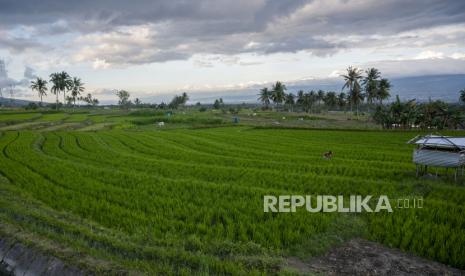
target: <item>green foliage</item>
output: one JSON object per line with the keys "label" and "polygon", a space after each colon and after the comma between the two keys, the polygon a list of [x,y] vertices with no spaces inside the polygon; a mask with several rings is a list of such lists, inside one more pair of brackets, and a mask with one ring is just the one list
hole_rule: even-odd
{"label": "green foliage", "polygon": [[388,105],[381,105],[377,106],[372,116],[375,121],[386,129],[395,128],[399,128],[408,129],[414,127],[426,129],[455,129],[459,127],[465,127],[465,115],[458,106],[450,105],[440,100],[430,101],[426,103],[419,103],[414,100],[406,101],[401,101],[397,95],[396,101]]}

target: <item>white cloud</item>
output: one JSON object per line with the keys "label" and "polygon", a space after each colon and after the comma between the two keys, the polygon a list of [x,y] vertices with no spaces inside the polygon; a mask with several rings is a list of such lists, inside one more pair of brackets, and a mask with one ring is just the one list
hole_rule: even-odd
{"label": "white cloud", "polygon": [[441,59],[445,57],[444,53],[430,50],[426,50],[421,52],[413,58],[416,59],[420,60],[425,59]]}
{"label": "white cloud", "polygon": [[454,59],[465,59],[465,53],[455,52],[457,53],[453,53],[450,57]]}
{"label": "white cloud", "polygon": [[107,60],[96,58],[92,64],[92,67],[95,69],[106,69],[110,67],[110,64],[105,61]]}
{"label": "white cloud", "polygon": [[342,76],[340,75],[343,74],[343,71],[339,70],[335,70],[331,72],[328,76],[328,77],[333,78]]}

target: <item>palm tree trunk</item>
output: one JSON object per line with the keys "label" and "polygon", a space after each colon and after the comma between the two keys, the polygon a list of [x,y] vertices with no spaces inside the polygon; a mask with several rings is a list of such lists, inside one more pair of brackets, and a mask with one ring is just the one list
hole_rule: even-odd
{"label": "palm tree trunk", "polygon": [[56,110],[58,110],[58,92],[56,95]]}

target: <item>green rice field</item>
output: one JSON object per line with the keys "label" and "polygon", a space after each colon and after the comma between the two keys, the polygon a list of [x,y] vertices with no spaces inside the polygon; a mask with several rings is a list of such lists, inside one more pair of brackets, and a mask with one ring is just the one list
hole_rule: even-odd
{"label": "green rice field", "polygon": [[[76,129],[29,129],[0,131],[0,233],[42,249],[73,264],[98,272],[117,273],[128,272],[154,274],[293,274],[284,264],[288,257],[304,258],[322,254],[331,247],[354,237],[362,237],[458,268],[465,269],[465,193],[463,181],[454,182],[450,176],[437,179],[419,179],[415,177],[415,167],[411,160],[413,147],[405,142],[419,133],[358,130],[327,130],[255,127],[247,124],[234,126],[213,118],[179,116],[166,120],[168,128],[161,130],[152,125],[159,119],[141,114],[130,116],[80,114],[68,115],[46,114],[41,117],[67,124],[95,119],[96,125],[83,125]],[[424,197],[424,208],[395,209],[392,213],[310,213],[300,209],[294,213],[263,213],[263,195],[319,195],[388,195],[390,199],[413,197]],[[169,128],[170,121],[174,124],[216,124],[214,128]],[[329,150],[335,154],[331,160],[324,160],[321,154]],[[12,115],[0,115],[1,121]]]}

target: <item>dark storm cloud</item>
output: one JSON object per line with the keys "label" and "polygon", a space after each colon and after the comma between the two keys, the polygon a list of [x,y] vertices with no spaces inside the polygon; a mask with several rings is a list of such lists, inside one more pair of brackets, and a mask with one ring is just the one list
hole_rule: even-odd
{"label": "dark storm cloud", "polygon": [[72,1],[52,0],[35,1],[15,0],[0,0],[0,23],[7,25],[23,24],[28,25],[50,23],[60,20],[68,20],[79,26],[101,28],[113,27],[123,25],[134,25],[148,23],[156,23],[165,20],[214,20],[223,18],[234,17],[239,20],[248,14],[252,13],[260,6],[259,1],[244,1],[210,0],[204,1],[176,0],[157,1],[145,0],[132,1],[120,0],[101,0],[97,1],[91,0]]}
{"label": "dark storm cloud", "polygon": [[[313,1],[307,0],[284,1],[278,0],[240,0],[236,1],[224,0],[202,0],[198,1],[178,0],[153,1],[149,0],[128,1],[122,0],[86,0],[74,1],[52,0],[43,0],[39,2],[31,0],[0,0],[0,21],[2,25],[14,25],[18,24],[31,25],[43,23],[53,23],[60,20],[67,20],[77,25],[85,25],[104,28],[125,25],[133,25],[175,20],[190,21],[195,24],[214,22],[227,22],[231,24],[221,24],[216,28],[212,28],[216,33],[225,28],[225,33],[230,33],[233,27],[237,27],[237,31],[251,31],[258,30],[278,17],[285,17]],[[322,20],[329,21],[325,25],[334,31],[339,30],[363,31],[374,26],[385,31],[395,31],[434,26],[440,24],[463,22],[465,17],[465,1],[424,0],[420,1],[403,0],[389,1],[344,1],[325,1],[324,10],[312,14],[305,22],[318,24]],[[205,26],[207,31],[212,31]]]}
{"label": "dark storm cloud", "polygon": [[[103,59],[110,64],[160,62],[179,59],[186,59],[195,54],[215,54],[232,55],[250,52],[261,54],[304,51],[320,56],[330,55],[343,48],[371,47],[388,43],[395,45],[406,41],[426,44],[453,43],[462,45],[461,39],[464,34],[450,36],[446,35],[432,38],[427,36],[416,37],[415,30],[465,23],[465,1],[426,0],[422,1],[395,0],[391,1],[347,1],[299,0],[293,1],[271,0],[201,0],[197,1],[181,0],[152,1],[148,0],[131,1],[113,0],[103,0],[95,1],[87,0],[73,1],[51,0],[36,1],[12,0],[0,0],[0,29],[10,29],[16,26],[27,26],[33,28],[39,41],[42,34],[56,36],[68,33],[77,33],[85,38],[81,40],[82,46],[94,46],[93,51],[87,49],[85,53],[79,53],[81,60]],[[23,50],[29,47],[38,47],[32,41],[22,38],[5,40],[0,37],[0,48]],[[138,29],[131,29],[132,33],[127,34],[124,28],[143,26],[147,32],[142,40],[137,37]],[[413,31],[408,38],[393,37],[399,32]],[[356,39],[351,36],[362,36]]]}

